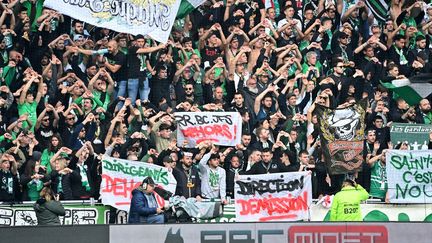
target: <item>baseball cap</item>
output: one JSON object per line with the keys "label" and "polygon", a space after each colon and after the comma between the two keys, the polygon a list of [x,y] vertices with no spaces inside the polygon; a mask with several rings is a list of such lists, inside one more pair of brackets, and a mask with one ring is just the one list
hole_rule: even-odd
{"label": "baseball cap", "polygon": [[344,38],[348,38],[349,37],[345,32],[341,32],[339,36],[339,38],[343,39]]}
{"label": "baseball cap", "polygon": [[38,161],[41,159],[42,155],[42,153],[38,151],[34,151],[32,156],[33,160]]}
{"label": "baseball cap", "polygon": [[76,41],[80,39],[84,39],[84,36],[79,34],[75,35],[74,36],[73,41]]}
{"label": "baseball cap", "polygon": [[147,177],[143,180],[142,184],[153,185],[153,186],[156,185],[155,181],[151,178],[153,177]]}
{"label": "baseball cap", "polygon": [[173,162],[172,158],[168,155],[164,157],[163,160],[164,163],[169,163]]}

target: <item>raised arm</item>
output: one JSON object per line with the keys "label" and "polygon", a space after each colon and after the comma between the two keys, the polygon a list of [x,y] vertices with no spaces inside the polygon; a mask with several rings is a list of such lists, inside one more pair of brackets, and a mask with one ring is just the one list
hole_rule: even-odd
{"label": "raised arm", "polygon": [[99,70],[89,82],[88,86],[88,90],[92,92],[93,92],[94,88],[94,83],[95,83],[98,78],[99,80],[100,74],[101,76],[102,69],[99,69]]}
{"label": "raised arm", "polygon": [[115,128],[117,123],[120,121],[119,117],[116,116],[111,122],[110,126],[109,128],[105,139],[104,144],[106,147],[110,144],[113,132]]}
{"label": "raised arm", "polygon": [[137,54],[141,54],[150,53],[158,51],[167,47],[167,45],[162,43],[157,46],[151,47],[147,47],[139,48],[136,52]]}
{"label": "raised arm", "polygon": [[274,92],[275,90],[275,86],[273,85],[269,85],[263,92],[259,94],[255,100],[254,105],[254,110],[255,114],[258,114],[260,110],[261,104],[261,102],[265,95],[270,92]]}
{"label": "raised arm", "polygon": [[34,76],[32,76],[30,80],[28,80],[26,84],[24,86],[20,94],[19,103],[20,104],[24,104],[25,102],[25,98],[26,100],[27,93],[36,77]]}
{"label": "raised arm", "polygon": [[39,115],[36,122],[35,128],[37,131],[40,127],[40,125],[43,119],[47,113],[47,107],[45,107],[45,108]]}

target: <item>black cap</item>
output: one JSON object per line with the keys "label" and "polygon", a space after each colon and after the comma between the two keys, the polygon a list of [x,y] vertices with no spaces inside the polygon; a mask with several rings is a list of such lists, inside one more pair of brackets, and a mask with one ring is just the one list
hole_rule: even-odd
{"label": "black cap", "polygon": [[40,160],[42,155],[41,152],[37,151],[34,151],[32,156],[33,160],[38,161]]}
{"label": "black cap", "polygon": [[332,84],[324,84],[320,85],[320,90],[323,91],[327,89],[331,89],[333,92],[334,88],[334,85]]}
{"label": "black cap", "polygon": [[341,32],[339,36],[339,38],[348,38],[349,37],[348,34],[344,33],[346,32]]}
{"label": "black cap", "polygon": [[164,164],[166,161],[166,163],[170,163],[174,161],[172,160],[171,156],[168,155],[164,157],[163,160]]}
{"label": "black cap", "polygon": [[169,108],[169,105],[166,103],[164,103],[159,106],[160,111],[162,111],[167,112]]}
{"label": "black cap", "polygon": [[153,177],[147,177],[143,180],[142,184],[152,185],[156,185],[156,184],[152,178]]}

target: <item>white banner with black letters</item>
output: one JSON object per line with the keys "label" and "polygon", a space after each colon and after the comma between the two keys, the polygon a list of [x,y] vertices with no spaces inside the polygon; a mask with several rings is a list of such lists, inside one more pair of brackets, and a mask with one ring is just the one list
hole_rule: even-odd
{"label": "white banner with black letters", "polygon": [[240,113],[236,112],[178,112],[174,114],[177,124],[177,142],[178,146],[183,146],[184,140],[188,141],[188,147],[193,147],[203,141],[210,141],[216,145],[229,146],[234,146],[241,143],[242,121]]}
{"label": "white banner with black letters", "polygon": [[179,8],[181,0],[150,1],[146,0],[93,0],[89,1],[83,0],[45,0],[44,5],[70,17],[74,18],[99,27],[106,28],[123,33],[148,35],[157,41],[166,43]]}

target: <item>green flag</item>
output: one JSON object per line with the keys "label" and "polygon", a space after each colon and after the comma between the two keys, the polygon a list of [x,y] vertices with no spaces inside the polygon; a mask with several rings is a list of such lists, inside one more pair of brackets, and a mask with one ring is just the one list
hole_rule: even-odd
{"label": "green flag", "polygon": [[394,92],[394,94],[395,94],[393,98],[401,98],[405,100],[410,106],[413,106],[419,104],[419,103],[422,98],[416,90],[411,87],[411,83],[409,79],[397,79],[390,82],[381,82],[382,85],[386,88]]}
{"label": "green flag", "polygon": [[207,0],[182,0],[177,14],[176,18],[183,18],[186,16],[196,8],[206,1]]}

